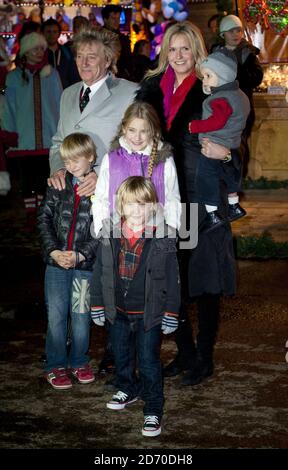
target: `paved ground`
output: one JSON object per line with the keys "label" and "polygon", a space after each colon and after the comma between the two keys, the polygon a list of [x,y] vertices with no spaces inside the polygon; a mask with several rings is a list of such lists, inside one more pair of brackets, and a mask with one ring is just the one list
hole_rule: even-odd
{"label": "paved ground", "polygon": [[[1,399],[0,434],[0,449],[23,449],[160,449],[284,449],[288,448],[288,366],[285,360],[285,344],[288,337],[288,294],[287,290],[288,260],[238,261],[239,283],[238,293],[234,298],[223,299],[221,324],[215,356],[216,368],[214,376],[197,387],[180,388],[180,378],[167,379],[165,386],[166,401],[162,435],[156,439],[143,439],[140,432],[142,423],[142,405],[139,401],[120,413],[105,409],[105,404],[111,394],[103,389],[104,377],[98,377],[95,383],[88,385],[75,384],[70,391],[55,391],[43,380],[40,359],[43,350],[46,321],[43,303],[43,268],[35,235],[23,232],[23,215],[15,196],[0,201],[1,208],[0,233],[0,254],[2,279],[0,287],[1,308],[0,312],[1,370],[0,395]],[[105,340],[102,329],[94,327],[92,331],[91,350],[92,364],[96,371],[102,352]],[[163,363],[167,363],[175,353],[174,338],[164,338],[162,353]],[[254,201],[256,211],[248,216],[257,221],[262,210],[268,212],[268,200]],[[251,196],[243,205],[251,208],[252,200]],[[236,226],[247,227],[243,220]],[[193,323],[195,312],[191,307],[191,316]],[[275,207],[282,211],[282,206],[279,202]]]}
{"label": "paved ground", "polygon": [[241,200],[241,203],[247,212],[247,216],[232,224],[233,232],[236,235],[250,236],[254,235],[256,236],[261,235],[265,230],[272,234],[274,240],[278,242],[284,242],[288,241],[288,189],[279,189],[277,190],[245,190]]}

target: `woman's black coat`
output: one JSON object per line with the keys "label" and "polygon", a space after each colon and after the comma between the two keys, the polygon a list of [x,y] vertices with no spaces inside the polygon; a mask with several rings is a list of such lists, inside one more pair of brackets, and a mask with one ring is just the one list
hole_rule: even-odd
{"label": "woman's black coat", "polygon": [[[201,149],[197,134],[190,134],[188,128],[189,121],[202,118],[202,103],[205,98],[202,88],[202,83],[198,79],[187,95],[172,123],[170,130],[166,130],[163,105],[163,95],[160,85],[161,75],[144,80],[136,96],[136,100],[150,103],[157,111],[161,121],[164,138],[171,143],[174,149],[174,157],[177,169],[180,190],[182,202],[189,203],[195,203],[195,178],[198,160],[201,153]],[[189,264],[188,285],[189,293],[192,297],[204,294],[222,294],[231,295],[235,293],[235,263],[231,229],[228,221],[227,224],[209,233],[204,233],[198,230],[198,245],[193,249]],[[206,214],[205,207],[198,205],[198,226],[200,226]],[[225,216],[227,200],[225,189],[222,196],[226,199],[220,210]],[[183,258],[187,259],[186,253],[182,253]]]}

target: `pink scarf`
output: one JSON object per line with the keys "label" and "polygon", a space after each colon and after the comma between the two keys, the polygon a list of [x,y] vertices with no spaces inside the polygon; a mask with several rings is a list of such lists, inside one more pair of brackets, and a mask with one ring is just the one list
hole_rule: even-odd
{"label": "pink scarf", "polygon": [[162,91],[164,96],[164,113],[166,120],[167,131],[169,130],[175,117],[184,101],[188,93],[195,83],[197,79],[195,71],[191,72],[191,74],[187,77],[183,81],[178,87],[173,94],[175,79],[175,73],[172,67],[169,65],[161,80],[160,85]]}

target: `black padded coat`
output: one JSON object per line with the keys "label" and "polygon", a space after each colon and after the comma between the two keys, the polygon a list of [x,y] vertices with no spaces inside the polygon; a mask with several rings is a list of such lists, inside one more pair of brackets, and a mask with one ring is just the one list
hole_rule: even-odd
{"label": "black padded coat", "polygon": [[[49,255],[53,250],[67,250],[68,242],[68,238],[73,220],[74,199],[75,199],[71,175],[67,173],[65,178],[66,184],[66,188],[61,191],[57,190],[52,187],[48,187],[45,197],[39,211],[38,220],[38,227],[42,241],[42,249],[44,260],[47,264],[59,267]],[[81,197],[77,213],[73,239],[72,250],[80,253],[86,258],[76,266],[76,269],[92,271],[98,245],[98,241],[92,237],[90,230],[92,222],[91,205],[91,201],[89,197]]]}

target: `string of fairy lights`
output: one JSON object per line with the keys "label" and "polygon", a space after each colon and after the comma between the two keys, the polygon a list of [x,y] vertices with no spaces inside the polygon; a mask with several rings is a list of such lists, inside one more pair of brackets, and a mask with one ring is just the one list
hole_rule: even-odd
{"label": "string of fairy lights", "polygon": [[[36,1],[38,2],[29,1],[15,2],[16,7],[25,7],[32,8],[39,7],[48,8],[63,9],[71,7],[83,8],[88,7],[93,8],[91,7],[103,8],[108,4],[100,1],[102,0],[93,0],[84,2],[70,1],[68,0],[70,4],[63,2],[54,2]],[[121,5],[121,8],[126,9],[133,9],[133,1],[124,1],[114,1],[113,3]],[[0,32],[0,36],[4,39],[8,39],[15,38],[16,34],[11,31]],[[64,31],[61,33],[69,37],[73,34],[71,31]]]}
{"label": "string of fairy lights", "polygon": [[[42,5],[45,7],[54,7],[58,9],[67,7],[71,6],[84,7],[95,7],[104,8],[107,4],[94,1],[90,1],[92,2],[72,2],[68,4],[62,3],[44,2],[40,5]],[[34,7],[38,5],[39,7],[39,2],[18,2],[17,1],[16,6],[21,7]],[[116,4],[118,4],[122,6],[120,7],[124,9],[128,8],[132,8],[132,1],[128,3],[127,2],[123,3],[121,1]]]}

